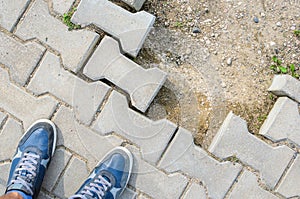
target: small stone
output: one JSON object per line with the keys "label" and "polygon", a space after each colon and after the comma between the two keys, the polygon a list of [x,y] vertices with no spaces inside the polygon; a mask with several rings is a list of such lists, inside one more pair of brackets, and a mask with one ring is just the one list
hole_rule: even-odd
{"label": "small stone", "polygon": [[254,17],[253,20],[256,24],[257,23],[259,22],[259,19],[256,17]]}
{"label": "small stone", "polygon": [[229,65],[229,67],[232,63],[232,58],[228,58],[227,61],[227,65]]}
{"label": "small stone", "polygon": [[261,13],[261,17],[265,17],[265,13]]}
{"label": "small stone", "polygon": [[277,27],[281,27],[282,26],[281,22],[277,22],[276,25]]}
{"label": "small stone", "polygon": [[201,31],[198,27],[194,27],[192,32],[195,33],[201,33]]}

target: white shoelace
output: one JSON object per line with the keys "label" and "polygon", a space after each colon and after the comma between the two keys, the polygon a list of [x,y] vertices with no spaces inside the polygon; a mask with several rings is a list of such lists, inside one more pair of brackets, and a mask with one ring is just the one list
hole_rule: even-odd
{"label": "white shoelace", "polygon": [[102,199],[102,198],[105,194],[106,191],[111,187],[111,183],[108,182],[104,177],[100,176],[98,176],[98,177],[94,182],[90,183],[84,187],[82,191],[78,194],[71,197],[68,199],[77,199],[75,198],[87,199],[86,195],[87,196],[94,196],[94,194],[99,198],[97,199]]}
{"label": "white shoelace", "polygon": [[[11,183],[14,184],[21,184],[26,187],[27,190],[29,190],[30,194],[33,195],[32,184],[28,183],[30,182],[35,178],[37,174],[36,173],[38,161],[37,161],[40,157],[41,156],[31,153],[24,153],[24,157],[20,160],[19,168],[16,169],[15,174],[17,174],[17,175],[16,179],[12,180]],[[27,175],[22,175],[25,173]]]}

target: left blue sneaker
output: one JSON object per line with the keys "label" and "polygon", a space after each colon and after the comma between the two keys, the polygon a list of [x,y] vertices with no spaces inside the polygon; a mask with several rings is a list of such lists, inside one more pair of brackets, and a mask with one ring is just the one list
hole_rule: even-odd
{"label": "left blue sneaker", "polygon": [[6,193],[15,191],[22,192],[29,196],[35,199],[38,195],[41,187],[44,176],[53,155],[55,150],[57,137],[57,132],[56,127],[52,121],[46,119],[42,119],[37,121],[30,127],[28,129],[23,136],[20,141],[15,155],[12,161],[10,172],[7,185]]}

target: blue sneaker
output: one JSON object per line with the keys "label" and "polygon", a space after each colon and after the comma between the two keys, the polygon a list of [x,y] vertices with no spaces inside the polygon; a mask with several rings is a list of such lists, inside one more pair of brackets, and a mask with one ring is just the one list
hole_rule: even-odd
{"label": "blue sneaker", "polygon": [[35,199],[38,195],[41,187],[44,176],[55,150],[57,137],[57,133],[56,126],[50,120],[42,119],[37,121],[30,127],[28,129],[21,139],[18,146],[17,151],[12,161],[10,172],[8,180],[6,192],[18,191],[30,196]]}
{"label": "blue sneaker", "polygon": [[99,163],[88,178],[74,196],[72,196],[68,199],[116,199],[120,197],[124,190],[129,180],[131,173],[133,161],[132,155],[126,148],[122,147],[117,147],[109,152]]}

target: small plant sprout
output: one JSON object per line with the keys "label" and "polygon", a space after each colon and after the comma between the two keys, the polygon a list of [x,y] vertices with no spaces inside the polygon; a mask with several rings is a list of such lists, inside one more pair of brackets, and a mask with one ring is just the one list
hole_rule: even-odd
{"label": "small plant sprout", "polygon": [[300,30],[295,30],[294,33],[297,37],[300,37]]}
{"label": "small plant sprout", "polygon": [[71,18],[74,13],[76,10],[76,8],[73,8],[72,10],[68,12],[63,14],[63,19],[64,25],[65,23],[68,27],[69,32],[70,31],[72,30],[81,28],[81,26],[79,25],[75,25],[75,24],[71,22]]}
{"label": "small plant sprout", "polygon": [[273,63],[270,67],[270,69],[272,69],[275,73],[280,74],[289,74],[296,78],[299,78],[300,76],[297,72],[295,64],[292,64],[285,66],[282,65],[282,62],[278,57],[274,56],[272,58]]}

